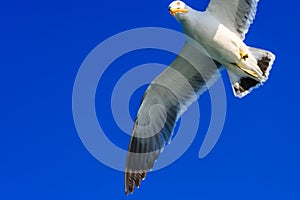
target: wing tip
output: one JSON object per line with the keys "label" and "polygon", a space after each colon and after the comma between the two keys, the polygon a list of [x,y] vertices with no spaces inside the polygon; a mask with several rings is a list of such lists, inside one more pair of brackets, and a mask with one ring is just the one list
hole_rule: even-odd
{"label": "wing tip", "polygon": [[134,193],[135,188],[139,188],[141,183],[141,181],[145,180],[147,173],[146,171],[141,171],[143,172],[126,172],[125,175],[125,195],[127,196]]}

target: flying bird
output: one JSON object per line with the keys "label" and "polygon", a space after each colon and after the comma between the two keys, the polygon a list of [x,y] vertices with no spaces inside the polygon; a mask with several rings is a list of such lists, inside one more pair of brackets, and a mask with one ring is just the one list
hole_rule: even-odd
{"label": "flying bird", "polygon": [[202,12],[195,10],[187,5],[182,1],[173,1],[169,6],[169,12],[181,25],[184,33],[187,37],[186,42],[182,50],[177,57],[148,87],[143,97],[135,122],[126,160],[125,175],[125,194],[133,193],[135,188],[140,186],[141,181],[146,177],[146,173],[153,168],[154,164],[164,147],[170,143],[175,125],[178,119],[189,106],[219,78],[218,74],[221,69],[225,68],[228,72],[234,95],[241,98],[265,82],[268,78],[270,70],[275,59],[275,55],[268,51],[248,46],[244,42],[245,36],[255,16],[257,8],[258,0],[211,0],[206,10]]}

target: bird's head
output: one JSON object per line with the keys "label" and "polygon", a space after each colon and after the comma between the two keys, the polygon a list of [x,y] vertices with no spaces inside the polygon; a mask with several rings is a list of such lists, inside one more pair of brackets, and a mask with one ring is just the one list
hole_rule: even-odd
{"label": "bird's head", "polygon": [[172,16],[176,16],[177,14],[184,13],[188,13],[188,10],[186,5],[183,1],[175,0],[177,1],[173,1],[169,6],[169,11]]}

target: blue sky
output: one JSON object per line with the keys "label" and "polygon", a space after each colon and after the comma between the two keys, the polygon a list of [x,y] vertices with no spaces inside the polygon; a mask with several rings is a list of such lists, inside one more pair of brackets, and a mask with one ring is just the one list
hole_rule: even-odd
{"label": "blue sky", "polygon": [[[227,113],[225,125],[221,137],[214,150],[203,160],[198,159],[198,152],[208,125],[210,114],[208,93],[200,98],[201,118],[200,128],[193,144],[181,158],[165,169],[151,173],[141,187],[133,196],[124,197],[123,174],[104,165],[91,156],[80,140],[74,125],[72,114],[72,91],[75,78],[81,64],[90,51],[100,43],[115,34],[129,29],[149,26],[162,27],[180,31],[180,26],[169,14],[167,9],[170,1],[62,1],[29,1],[2,2],[0,9],[0,22],[1,87],[0,166],[0,199],[163,199],[167,198],[186,199],[300,199],[300,173],[299,96],[299,77],[300,71],[298,59],[299,32],[296,28],[299,18],[298,1],[286,2],[261,0],[255,22],[247,35],[246,43],[251,46],[268,49],[275,53],[277,57],[267,83],[243,99],[238,99],[233,96],[226,73],[224,76],[227,95]],[[150,50],[126,56],[114,64],[106,73],[107,92],[112,86],[114,79],[134,66],[133,59],[139,64],[155,61],[165,63],[172,62],[173,56]],[[103,121],[103,126],[112,131],[106,135],[121,147],[126,148],[129,138],[117,128],[108,109],[103,109],[108,119]],[[134,116],[145,86],[135,93],[129,106],[131,114]],[[197,9],[204,9],[208,0],[187,0],[186,3]],[[99,114],[109,101],[99,102],[95,103]],[[97,98],[101,99],[101,93],[97,94]]]}

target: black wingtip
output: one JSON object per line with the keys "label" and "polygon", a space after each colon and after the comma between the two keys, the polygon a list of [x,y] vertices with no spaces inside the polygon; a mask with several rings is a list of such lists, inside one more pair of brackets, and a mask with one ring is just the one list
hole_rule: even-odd
{"label": "black wingtip", "polygon": [[128,196],[129,194],[133,194],[135,189],[135,188],[139,188],[141,184],[142,180],[144,180],[146,177],[146,172],[140,172],[134,173],[126,172],[126,182],[125,195]]}

